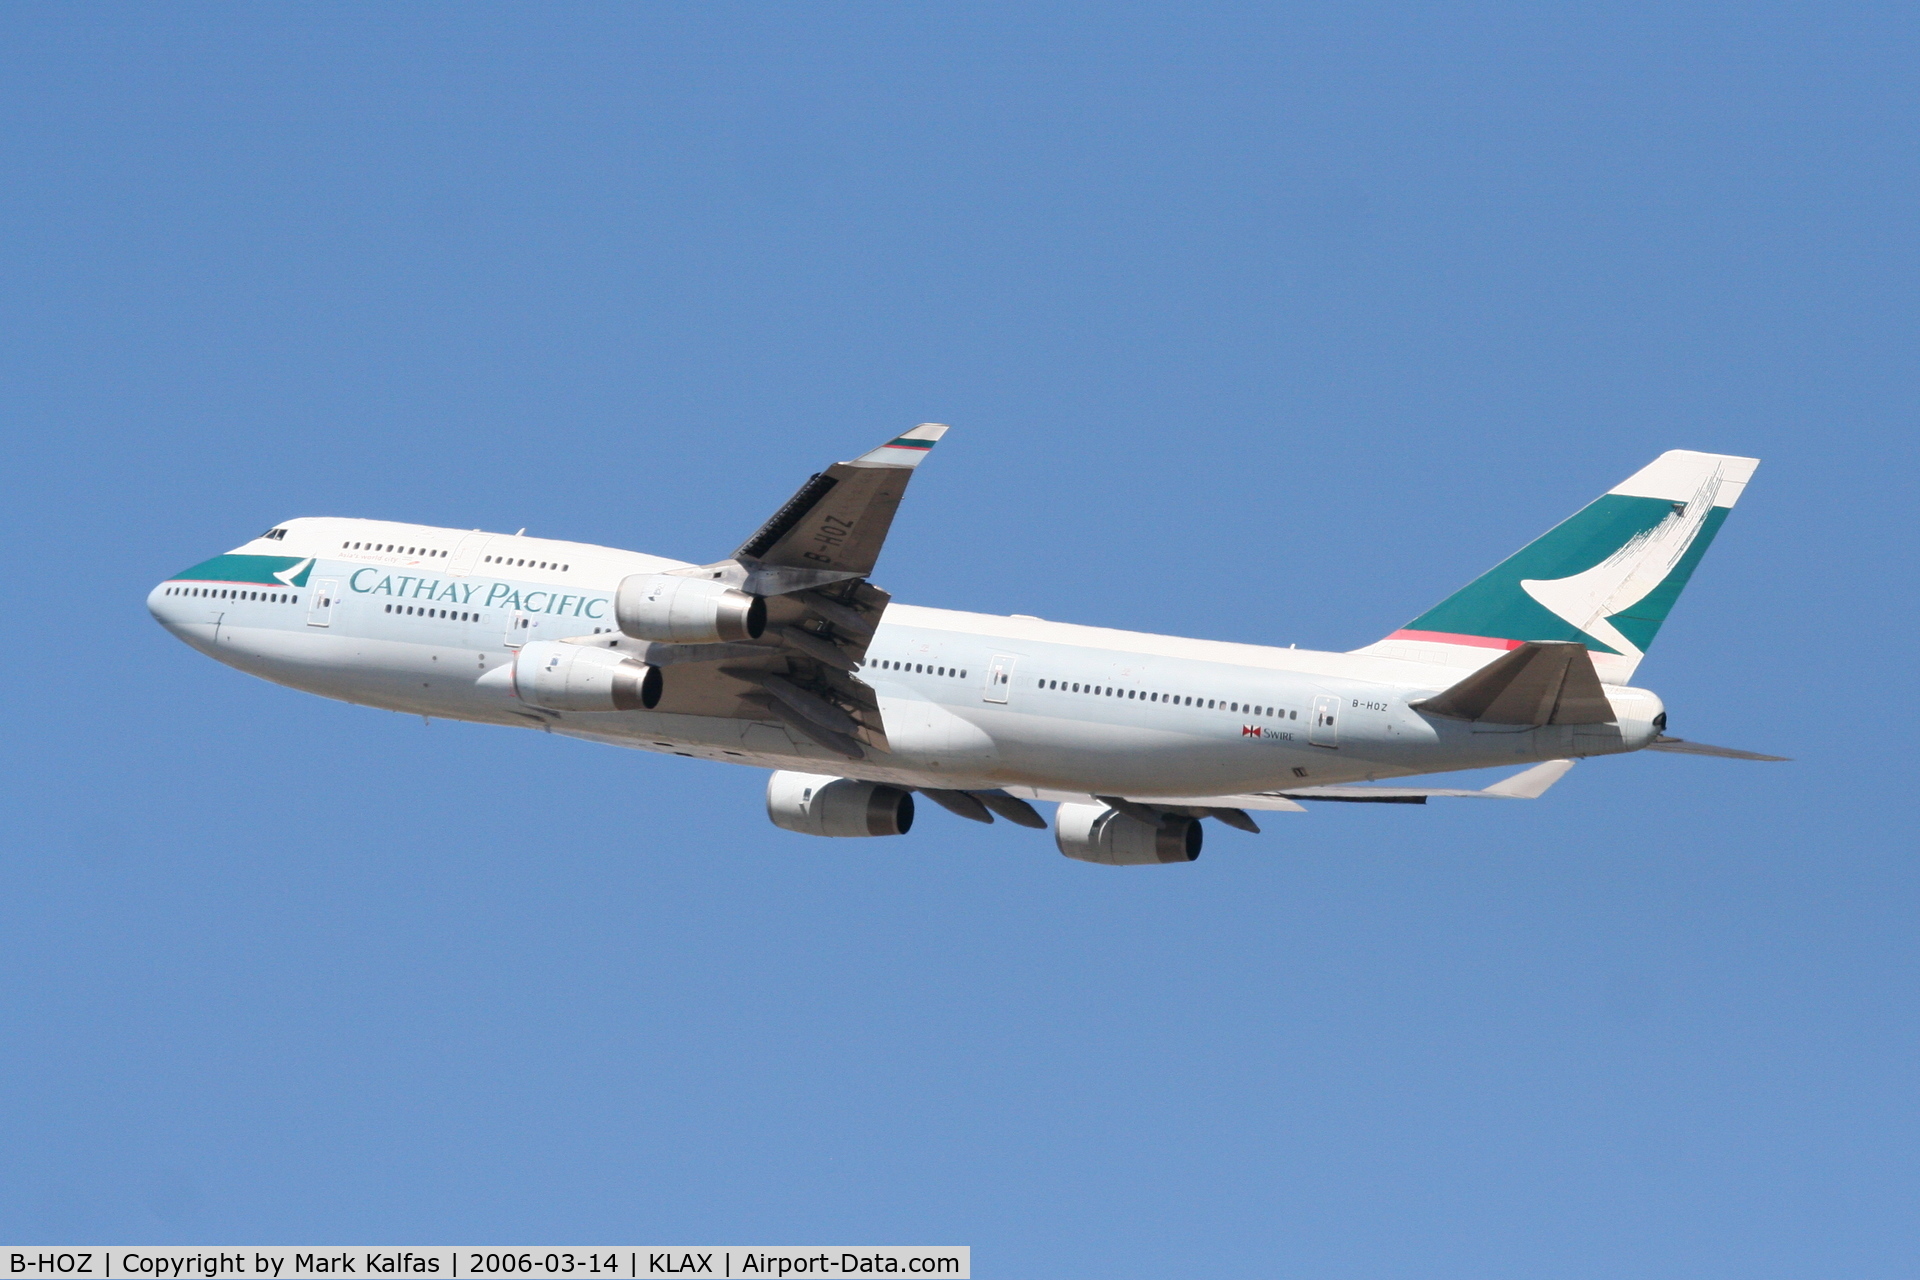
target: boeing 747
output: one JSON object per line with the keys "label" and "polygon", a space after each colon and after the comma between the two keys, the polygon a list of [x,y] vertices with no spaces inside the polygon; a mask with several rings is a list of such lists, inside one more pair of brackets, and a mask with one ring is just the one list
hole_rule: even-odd
{"label": "boeing 747", "polygon": [[[1229,643],[898,604],[869,580],[909,480],[948,428],[928,423],[813,477],[730,556],[705,565],[568,541],[349,518],[295,518],[155,586],[147,604],[159,623],[202,654],[264,679],[347,702],[433,717],[539,729],[621,746],[769,769],[767,812],[778,827],[815,836],[863,837],[907,834],[917,794],[967,819],[1047,828],[1035,804],[1053,804],[1056,846],[1068,857],[1115,866],[1188,862],[1199,856],[1205,819],[1257,832],[1253,812],[1301,811],[1312,802],[1424,803],[1429,797],[1537,798],[1580,758],[1648,749],[1759,760],[1778,758],[1670,738],[1661,698],[1630,683],[1637,665],[1758,465],[1750,458],[1671,450],[1538,539],[1386,638],[1345,654]],[[1514,764],[1528,767],[1483,790],[1403,785],[1418,775]]]}

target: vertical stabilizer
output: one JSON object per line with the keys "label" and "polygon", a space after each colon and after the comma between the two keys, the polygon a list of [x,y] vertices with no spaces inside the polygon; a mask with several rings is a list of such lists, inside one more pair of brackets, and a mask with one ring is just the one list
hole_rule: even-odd
{"label": "vertical stabilizer", "polygon": [[1679,450],[1667,452],[1579,512],[1387,638],[1357,652],[1475,668],[1526,642],[1579,642],[1588,649],[1602,681],[1626,683],[1757,466],[1757,459]]}

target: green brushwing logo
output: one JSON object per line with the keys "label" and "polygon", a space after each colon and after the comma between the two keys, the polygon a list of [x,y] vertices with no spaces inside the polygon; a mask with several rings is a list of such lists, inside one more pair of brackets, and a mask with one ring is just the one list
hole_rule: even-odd
{"label": "green brushwing logo", "polygon": [[1645,652],[1730,510],[1714,505],[1718,475],[1689,502],[1610,494],[1602,497],[1406,626],[1406,630],[1524,641],[1575,641],[1598,653],[1638,655]]}
{"label": "green brushwing logo", "polygon": [[203,562],[175,575],[173,580],[185,581],[253,584],[274,588],[300,588],[305,586],[314,562],[314,558],[236,554],[226,554]]}

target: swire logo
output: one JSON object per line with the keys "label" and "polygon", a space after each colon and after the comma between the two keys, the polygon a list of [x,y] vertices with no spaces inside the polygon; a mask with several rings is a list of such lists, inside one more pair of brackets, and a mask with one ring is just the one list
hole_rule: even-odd
{"label": "swire logo", "polygon": [[1242,737],[1249,737],[1258,738],[1262,736],[1262,730],[1260,726],[1256,725],[1243,725],[1242,732]]}

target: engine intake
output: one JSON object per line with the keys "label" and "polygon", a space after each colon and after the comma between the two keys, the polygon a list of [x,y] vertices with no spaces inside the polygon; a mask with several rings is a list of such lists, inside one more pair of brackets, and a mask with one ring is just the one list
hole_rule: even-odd
{"label": "engine intake", "polygon": [[1190,862],[1198,858],[1202,844],[1202,827],[1199,819],[1175,814],[1163,814],[1157,824],[1146,822],[1101,805],[1063,803],[1058,806],[1055,821],[1056,843],[1061,853],[1069,858],[1108,865],[1147,865]]}
{"label": "engine intake", "polygon": [[766,631],[766,602],[714,580],[658,574],[636,574],[622,580],[615,595],[615,616],[618,629],[631,638],[671,643],[720,643],[757,639]]}
{"label": "engine intake", "polygon": [[663,686],[662,670],[605,649],[543,640],[523,645],[512,664],[513,691],[521,700],[533,706],[556,711],[620,711],[651,709],[659,704]]}
{"label": "engine intake", "polygon": [[858,837],[904,835],[910,830],[915,812],[912,792],[885,784],[858,781],[834,776],[777,771],[769,779],[766,798],[768,816],[775,825],[796,833],[828,837]]}

